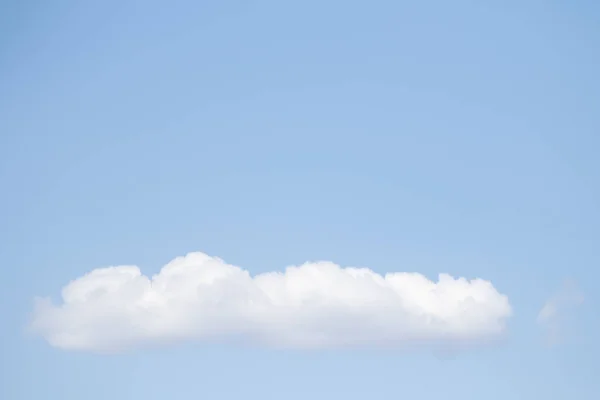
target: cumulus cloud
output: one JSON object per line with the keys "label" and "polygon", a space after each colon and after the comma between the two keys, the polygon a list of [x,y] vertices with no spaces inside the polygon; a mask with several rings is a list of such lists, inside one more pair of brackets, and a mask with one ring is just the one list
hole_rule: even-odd
{"label": "cumulus cloud", "polygon": [[548,345],[556,345],[564,338],[565,330],[570,326],[569,316],[571,311],[576,307],[582,304],[584,300],[583,295],[577,287],[575,282],[569,280],[564,283],[560,290],[548,299],[540,311],[537,318],[537,322],[544,330],[545,340]]}
{"label": "cumulus cloud", "polygon": [[115,352],[138,346],[185,340],[212,342],[234,341],[281,348],[317,348],[371,346],[401,346],[412,343],[432,343],[463,344],[497,339],[502,336],[512,311],[507,297],[497,291],[490,282],[479,279],[454,278],[442,273],[436,283],[417,273],[398,272],[381,275],[365,268],[343,268],[331,262],[318,262],[288,267],[282,272],[270,272],[253,276],[247,271],[202,253],[191,253],[175,259],[163,267],[157,275],[146,277],[137,266],[120,266],[96,269],[70,282],[62,289],[62,304],[55,304],[48,298],[36,299],[31,328],[46,339],[51,345],[62,349],[101,352]]}

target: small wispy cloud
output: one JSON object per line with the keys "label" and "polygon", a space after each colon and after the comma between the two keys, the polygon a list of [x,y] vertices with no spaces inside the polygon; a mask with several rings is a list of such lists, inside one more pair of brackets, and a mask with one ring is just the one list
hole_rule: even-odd
{"label": "small wispy cloud", "polygon": [[558,344],[564,339],[565,331],[569,328],[571,321],[569,318],[573,309],[581,305],[584,300],[583,294],[578,288],[574,281],[569,280],[564,282],[560,290],[548,299],[540,311],[537,318],[537,322],[544,330],[546,344],[552,346]]}
{"label": "small wispy cloud", "polygon": [[102,352],[120,351],[146,344],[180,341],[206,341],[241,340],[267,346],[301,348],[364,346],[395,346],[411,343],[433,343],[462,344],[501,337],[512,311],[507,297],[497,291],[490,282],[479,279],[454,278],[442,273],[436,283],[417,273],[398,272],[381,275],[367,268],[344,268],[330,262],[309,263],[253,276],[247,271],[202,253],[192,253],[169,262],[156,276],[146,277],[137,266],[120,266],[97,269],[68,283],[63,289],[61,304],[53,304],[50,299],[38,299],[31,327],[53,346],[67,350]]}

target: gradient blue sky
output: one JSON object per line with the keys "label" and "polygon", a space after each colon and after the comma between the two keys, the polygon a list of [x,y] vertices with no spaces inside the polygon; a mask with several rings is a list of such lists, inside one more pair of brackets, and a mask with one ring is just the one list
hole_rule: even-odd
{"label": "gradient blue sky", "polygon": [[[599,298],[600,188],[600,4],[591,0],[560,1],[263,1],[175,2],[143,1],[0,1],[0,251],[3,265],[0,296],[0,399],[156,399],[175,398],[322,399],[407,398],[434,399],[597,399],[600,394]],[[150,275],[174,257],[200,250],[258,273],[320,258],[385,271],[418,271],[434,279],[439,272],[488,279],[509,298],[515,311],[506,343],[441,359],[425,352],[373,351],[279,351],[184,343],[109,357],[62,351],[24,333],[35,295],[58,296],[62,285],[96,267],[134,263]],[[546,347],[536,317],[542,306],[567,279],[575,280],[586,297],[558,346]]]}

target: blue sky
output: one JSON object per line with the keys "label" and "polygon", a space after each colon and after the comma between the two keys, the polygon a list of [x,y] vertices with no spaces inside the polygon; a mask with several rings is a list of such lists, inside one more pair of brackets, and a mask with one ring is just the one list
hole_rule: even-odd
{"label": "blue sky", "polygon": [[[600,147],[599,6],[593,1],[315,2],[266,1],[176,2],[139,1],[67,2],[3,1],[0,18],[0,252],[2,256],[0,397],[8,399],[118,399],[215,398],[360,399],[370,396],[434,399],[597,399],[600,386],[594,373],[600,366],[598,298],[600,219]],[[185,341],[112,355],[62,350],[26,333],[36,295],[59,299],[61,288],[95,268],[117,265],[137,265],[149,276],[176,257],[198,250],[259,274],[310,261],[329,260],[344,266],[365,266],[378,273],[416,271],[435,281],[439,273],[488,280],[509,299],[513,312],[503,342],[444,357],[421,350],[285,350]],[[575,282],[585,302],[562,313],[560,343],[548,347],[537,314],[568,280]]]}

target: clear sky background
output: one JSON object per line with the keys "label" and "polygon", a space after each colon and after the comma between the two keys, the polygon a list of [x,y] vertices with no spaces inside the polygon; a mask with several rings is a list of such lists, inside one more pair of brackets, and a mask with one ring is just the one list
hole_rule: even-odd
{"label": "clear sky background", "polygon": [[[597,399],[600,395],[599,297],[600,263],[600,3],[593,1],[273,1],[141,1],[0,1],[0,250],[2,265],[0,300],[0,399],[324,399],[405,398],[434,399]],[[151,276],[174,257],[201,250],[257,274],[316,259],[370,268],[377,272],[417,271],[435,280],[439,272],[489,280],[508,297],[514,311],[505,343],[444,357],[422,351],[370,350],[281,351],[187,342],[109,356],[59,350],[25,333],[36,295],[58,297],[63,285],[97,267],[134,263]],[[568,281],[576,282],[585,299],[582,306],[565,311],[559,342],[549,347],[536,317],[546,302]]]}

